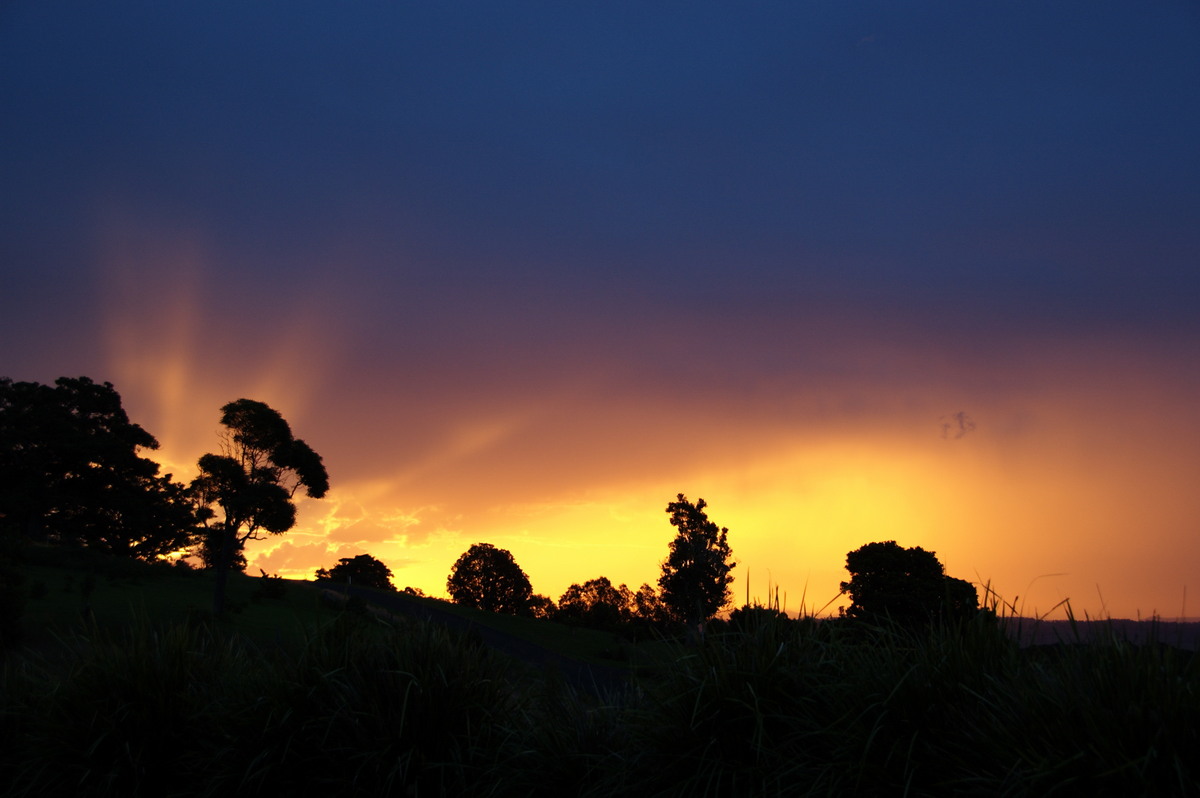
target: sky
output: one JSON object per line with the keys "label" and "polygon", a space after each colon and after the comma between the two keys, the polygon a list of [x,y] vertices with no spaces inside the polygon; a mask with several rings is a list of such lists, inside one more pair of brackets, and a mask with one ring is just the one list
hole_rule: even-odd
{"label": "sky", "polygon": [[80,375],[115,384],[130,415],[162,443],[151,456],[183,481],[218,443],[220,406],[241,396],[270,403],[324,459],[333,487],[325,500],[302,500],[295,530],[248,546],[249,570],[300,578],[362,552],[385,561],[398,584],[442,596],[453,561],[477,541],[509,549],[538,592],[556,598],[573,582],[655,583],[673,531],[664,508],[678,494],[708,501],[710,518],[730,530],[737,602],[779,598],[790,612],[836,613],[847,552],[883,539],[935,551],[949,574],[991,589],[1023,614],[1131,617],[1200,615],[1200,5],[1193,2],[460,2],[8,2],[0,3],[0,376],[43,382]]}

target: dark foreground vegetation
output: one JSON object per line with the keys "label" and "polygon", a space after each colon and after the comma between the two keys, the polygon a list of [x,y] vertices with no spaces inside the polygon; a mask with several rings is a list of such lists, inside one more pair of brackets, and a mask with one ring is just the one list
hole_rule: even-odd
{"label": "dark foreground vegetation", "polygon": [[[158,446],[153,437],[128,419],[111,384],[64,377],[52,386],[0,380],[0,795],[636,796],[1200,795],[1200,677],[1191,651],[1088,633],[1067,644],[1023,649],[1014,643],[1000,602],[948,574],[933,552],[888,541],[866,544],[847,555],[849,610],[835,620],[789,619],[777,607],[745,606],[729,613],[732,553],[725,530],[682,493],[666,507],[675,531],[657,583],[633,591],[602,576],[571,585],[558,602],[533,594],[528,578],[508,551],[478,542],[453,565],[447,584],[454,606],[395,591],[388,566],[365,553],[317,570],[317,584],[243,575],[245,541],[293,528],[296,490],[320,498],[330,484],[322,461],[268,405],[243,398],[221,407],[222,454],[203,454],[191,485],[178,484],[138,452]],[[205,569],[169,561],[186,549]]]}
{"label": "dark foreground vegetation", "polygon": [[[33,633],[5,653],[0,681],[0,788],[6,795],[598,795],[1187,795],[1200,793],[1200,674],[1192,654],[1167,646],[1109,641],[1021,650],[984,613],[964,622],[913,630],[844,621],[788,621],[771,610],[742,613],[695,645],[653,640],[654,664],[630,673],[628,687],[596,695],[430,622],[368,613],[357,603],[320,610],[317,586],[250,579],[230,585],[245,607],[219,623],[200,610],[155,615],[152,608],[202,576],[157,569],[115,580],[149,601],[125,620],[84,619],[61,626],[53,638]],[[29,621],[79,572],[40,565],[21,583]],[[314,607],[297,635],[278,634],[286,612],[276,609],[278,625],[246,621],[275,607]],[[581,631],[543,621],[505,617],[505,624],[533,624],[543,638],[557,627],[565,638]],[[95,597],[120,586],[95,565]],[[69,599],[77,610],[83,600],[78,579]]]}

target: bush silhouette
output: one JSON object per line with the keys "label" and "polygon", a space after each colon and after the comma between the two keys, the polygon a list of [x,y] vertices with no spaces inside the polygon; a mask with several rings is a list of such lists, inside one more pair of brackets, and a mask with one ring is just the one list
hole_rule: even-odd
{"label": "bush silhouette", "polygon": [[893,540],[867,544],[847,554],[846,567],[852,578],[840,585],[842,591],[850,595],[853,604],[843,614],[852,619],[876,623],[891,622],[906,627],[924,626],[936,620],[955,620],[969,617],[978,611],[978,598],[974,587],[968,582],[945,575],[943,566],[934,553],[919,547],[903,548]]}

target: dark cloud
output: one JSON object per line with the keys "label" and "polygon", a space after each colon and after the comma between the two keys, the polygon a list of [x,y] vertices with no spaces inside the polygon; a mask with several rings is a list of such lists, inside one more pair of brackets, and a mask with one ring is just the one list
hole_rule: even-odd
{"label": "dark cloud", "polygon": [[941,425],[941,435],[942,439],[958,440],[975,431],[977,423],[963,411],[959,411],[948,416],[944,416],[940,419]]}

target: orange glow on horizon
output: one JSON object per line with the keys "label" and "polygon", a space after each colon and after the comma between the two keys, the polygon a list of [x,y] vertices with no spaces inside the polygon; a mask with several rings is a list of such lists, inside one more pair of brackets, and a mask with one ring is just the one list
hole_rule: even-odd
{"label": "orange glow on horizon", "polygon": [[[487,390],[471,383],[449,395],[424,395],[425,384],[409,375],[365,374],[356,381],[328,377],[345,354],[329,325],[332,310],[303,292],[290,318],[248,319],[246,329],[212,328],[206,311],[205,256],[197,237],[142,235],[139,247],[114,246],[109,286],[115,297],[172,266],[156,292],[160,303],[136,316],[112,315],[105,333],[113,381],[131,417],[159,438],[162,448],[153,456],[180,480],[191,478],[197,457],[216,446],[219,406],[244,395],[273,405],[325,460],[333,486],[325,501],[301,501],[298,528],[284,536],[250,544],[249,567],[298,579],[357,553],[371,553],[392,567],[395,583],[443,596],[450,566],[470,544],[484,541],[511,550],[538,592],[557,599],[569,584],[603,575],[634,588],[656,580],[673,531],[663,510],[677,493],[709,501],[711,519],[728,528],[736,560],[734,599],[767,598],[768,582],[787,594],[788,610],[836,612],[846,553],[868,542],[890,539],[935,551],[951,575],[993,587],[1028,614],[1045,613],[1066,597],[1079,615],[1200,614],[1181,602],[1200,552],[1194,454],[1200,447],[1200,423],[1191,418],[1196,389],[1169,358],[1109,341],[1014,342],[984,366],[888,341],[887,346],[848,338],[860,361],[888,364],[875,376],[840,376],[810,387],[783,382],[679,395],[673,382],[636,382],[607,365],[565,370],[562,377],[497,373]],[[963,408],[978,425],[959,439],[942,436],[941,420]]]}

